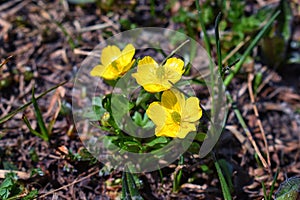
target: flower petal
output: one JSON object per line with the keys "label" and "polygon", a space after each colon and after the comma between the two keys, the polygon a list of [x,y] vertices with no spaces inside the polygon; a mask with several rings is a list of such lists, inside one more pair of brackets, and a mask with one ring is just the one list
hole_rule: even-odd
{"label": "flower petal", "polygon": [[171,109],[173,110],[175,106],[178,102],[178,99],[177,99],[175,94],[173,90],[166,90],[168,91],[164,91],[161,98],[161,102],[162,106],[167,107],[165,108]]}
{"label": "flower petal", "polygon": [[156,63],[154,59],[149,56],[147,56],[138,62],[137,73],[132,74],[132,75],[136,80],[139,85],[143,86],[146,91],[151,92],[155,92],[162,91],[159,89],[163,89],[160,82],[161,82],[156,76],[156,69],[158,68],[158,64]]}
{"label": "flower petal", "polygon": [[135,60],[134,58],[130,63],[123,67],[123,68],[120,74],[121,75],[125,74],[132,66],[134,64]]}
{"label": "flower petal", "polygon": [[95,66],[91,71],[90,74],[92,76],[96,76],[101,77],[107,80],[114,80],[118,78],[119,74],[119,72],[111,65],[106,66],[100,65]]}
{"label": "flower petal", "polygon": [[143,87],[145,90],[151,93],[154,93],[162,91],[169,89],[170,88],[166,88],[164,85],[158,84],[151,83],[147,84],[144,84]]}
{"label": "flower petal", "polygon": [[102,65],[106,66],[110,64],[114,61],[121,57],[121,53],[120,49],[117,46],[113,45],[109,45],[103,49],[102,52],[101,57],[101,61]]}
{"label": "flower petal", "polygon": [[169,69],[176,72],[181,75],[183,74],[184,70],[184,63],[181,59],[177,58],[169,58],[164,65],[165,68],[168,69]]}
{"label": "flower petal", "polygon": [[118,59],[118,63],[122,66],[124,67],[128,65],[132,60],[133,57],[135,53],[135,49],[133,45],[132,44],[128,44],[123,50],[121,54],[122,54],[120,58]]}
{"label": "flower petal", "polygon": [[102,79],[103,78],[107,80],[114,80],[118,78],[120,74],[120,73],[116,68],[111,65],[108,65],[104,71],[102,75]]}
{"label": "flower petal", "polygon": [[165,124],[165,123],[167,116],[166,110],[158,103],[160,102],[155,102],[151,103],[146,111],[146,113],[148,116],[153,122],[157,127],[157,129],[162,129],[162,128]]}
{"label": "flower petal", "polygon": [[193,131],[196,131],[196,125],[193,123],[186,122],[182,122],[180,125],[180,130],[178,132],[176,137],[181,138],[185,138],[187,134]]}
{"label": "flower petal", "polygon": [[182,110],[185,104],[185,99],[183,94],[177,90],[175,89],[170,89],[172,90],[168,90],[164,92],[163,91],[161,103],[162,105],[163,106],[169,109],[171,109],[177,112],[181,115]]}
{"label": "flower petal", "polygon": [[158,130],[156,127],[155,132],[155,134],[158,138],[159,136],[174,137],[172,138],[177,137],[177,135],[180,129],[180,126],[177,124],[172,123],[172,124],[167,125],[163,127],[164,128]]}
{"label": "flower petal", "polygon": [[137,73],[133,73],[132,75],[136,80],[139,85],[143,86],[149,84],[159,84],[159,80],[157,78],[153,72],[152,74],[153,69],[152,66],[147,65],[143,65],[138,67]]}
{"label": "flower petal", "polygon": [[178,82],[181,78],[182,74],[178,73],[178,72],[171,69],[166,69],[165,71],[165,75],[163,84],[167,86],[168,85],[170,89],[172,86],[172,84],[174,84]]}
{"label": "flower petal", "polygon": [[184,108],[182,114],[182,120],[186,122],[194,122],[200,119],[202,115],[202,109],[200,107],[200,103],[198,98],[194,97],[191,97],[186,100]]}
{"label": "flower petal", "polygon": [[97,65],[90,71],[90,75],[93,76],[97,76],[101,77],[104,72],[105,68],[105,66],[101,65]]}
{"label": "flower petal", "polygon": [[157,63],[153,58],[149,56],[145,56],[143,59],[138,62],[138,67],[141,66],[145,65],[150,66],[154,69],[153,70],[157,68],[158,68],[159,65]]}

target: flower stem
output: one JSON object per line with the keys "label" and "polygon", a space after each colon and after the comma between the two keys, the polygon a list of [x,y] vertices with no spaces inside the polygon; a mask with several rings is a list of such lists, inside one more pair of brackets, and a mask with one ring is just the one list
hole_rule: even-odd
{"label": "flower stem", "polygon": [[191,41],[189,39],[185,41],[181,44],[168,55],[160,64],[161,67],[166,61],[168,59],[172,56],[181,48],[186,44]]}

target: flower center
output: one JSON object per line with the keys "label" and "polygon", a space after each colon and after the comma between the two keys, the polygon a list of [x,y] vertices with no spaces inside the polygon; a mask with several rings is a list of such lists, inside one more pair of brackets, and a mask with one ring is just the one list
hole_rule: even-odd
{"label": "flower center", "polygon": [[113,68],[116,68],[114,69],[118,70],[118,64],[117,60],[114,60],[111,64]]}
{"label": "flower center", "polygon": [[175,123],[180,124],[181,120],[181,115],[177,112],[175,111],[171,113],[171,115],[172,119]]}

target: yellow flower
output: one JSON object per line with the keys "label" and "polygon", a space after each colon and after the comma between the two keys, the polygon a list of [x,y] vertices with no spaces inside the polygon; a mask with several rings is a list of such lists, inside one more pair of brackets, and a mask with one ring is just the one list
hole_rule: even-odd
{"label": "yellow flower", "polygon": [[90,73],[91,76],[98,76],[103,78],[107,80],[114,80],[123,75],[129,70],[134,62],[132,59],[135,53],[135,49],[133,45],[132,44],[128,44],[122,51],[116,46],[112,45],[113,46],[110,45],[106,47],[102,50],[101,59],[101,64],[94,67]]}
{"label": "yellow flower", "polygon": [[155,132],[155,136],[162,136],[184,138],[190,131],[196,131],[197,121],[201,118],[202,114],[202,110],[199,104],[199,99],[195,97],[191,97],[186,100],[183,94],[176,90],[171,89],[164,92],[163,93],[161,98],[161,102],[154,102],[150,104],[146,112],[149,117],[154,123],[156,125]]}
{"label": "yellow flower", "polygon": [[138,64],[137,73],[132,74],[132,75],[136,80],[139,85],[143,86],[143,87],[146,91],[154,93],[157,92],[164,91],[170,89],[172,86],[171,82],[172,83],[174,84],[179,81],[184,71],[184,63],[181,59],[175,58],[169,58],[163,66],[160,66],[154,59],[149,56],[147,56],[138,62]]}

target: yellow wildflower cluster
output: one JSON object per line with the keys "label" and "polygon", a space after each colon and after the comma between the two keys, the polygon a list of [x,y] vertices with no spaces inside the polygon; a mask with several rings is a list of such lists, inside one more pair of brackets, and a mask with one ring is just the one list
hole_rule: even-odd
{"label": "yellow wildflower cluster", "polygon": [[[202,116],[199,99],[195,97],[190,97],[186,99],[182,93],[176,89],[172,88],[174,84],[178,82],[184,72],[184,62],[178,58],[170,58],[166,60],[165,64],[159,65],[151,56],[146,56],[137,63],[137,72],[132,74],[138,84],[142,86],[146,91],[151,93],[162,92],[161,102],[152,102],[146,111],[147,114],[156,126],[155,133],[156,136],[162,136],[184,138],[190,131],[196,131],[196,123]],[[135,49],[132,44],[128,44],[122,51],[116,46],[108,46],[103,49],[101,56],[101,64],[94,67],[90,73],[93,76],[98,76],[108,80],[115,80],[124,75],[132,66],[135,61],[133,57],[135,53]]]}

